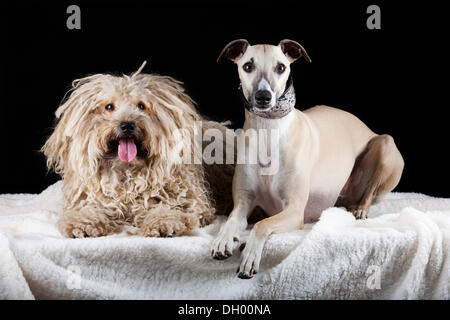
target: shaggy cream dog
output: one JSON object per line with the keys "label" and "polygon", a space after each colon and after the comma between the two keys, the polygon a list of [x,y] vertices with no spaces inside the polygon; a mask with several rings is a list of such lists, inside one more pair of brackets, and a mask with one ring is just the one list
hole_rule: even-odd
{"label": "shaggy cream dog", "polygon": [[[68,237],[90,237],[103,236],[120,230],[123,225],[131,225],[138,228],[138,234],[152,237],[181,235],[195,227],[204,226],[212,221],[215,214],[225,214],[232,203],[231,196],[232,165],[185,164],[180,159],[184,152],[194,152],[192,147],[195,123],[202,120],[189,96],[185,94],[180,82],[170,77],[140,73],[143,66],[134,75],[121,77],[105,74],[98,74],[74,81],[70,96],[56,111],[57,125],[42,149],[47,158],[47,165],[63,177],[63,189],[65,200],[63,213],[58,223],[59,232]],[[203,129],[212,127],[224,131],[224,125],[210,121],[203,121]]]}

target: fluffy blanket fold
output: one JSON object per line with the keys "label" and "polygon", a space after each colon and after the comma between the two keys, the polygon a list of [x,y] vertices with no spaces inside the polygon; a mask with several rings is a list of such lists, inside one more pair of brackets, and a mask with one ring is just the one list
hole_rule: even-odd
{"label": "fluffy blanket fold", "polygon": [[57,182],[40,194],[0,195],[0,299],[384,299],[450,299],[450,199],[437,198],[415,193],[390,193],[379,203],[372,207],[370,220],[356,221],[350,213],[337,208],[330,208],[323,213],[319,222],[305,226],[304,230],[271,236],[264,249],[260,274],[249,280],[241,280],[235,276],[239,261],[239,249],[235,250],[233,257],[224,261],[213,260],[210,256],[210,245],[224,219],[219,219],[213,225],[194,231],[191,235],[177,238],[144,238],[123,233],[99,238],[63,239],[54,225],[62,206],[61,182]]}

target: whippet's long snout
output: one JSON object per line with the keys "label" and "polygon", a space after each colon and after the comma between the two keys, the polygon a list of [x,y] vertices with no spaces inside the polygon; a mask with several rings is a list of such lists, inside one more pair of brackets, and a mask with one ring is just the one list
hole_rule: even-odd
{"label": "whippet's long snout", "polygon": [[261,109],[266,109],[272,105],[273,103],[273,92],[270,84],[269,81],[268,82],[264,76],[258,81],[258,84],[255,91],[254,98],[254,102],[255,106]]}
{"label": "whippet's long snout", "polygon": [[259,108],[265,108],[269,107],[270,103],[272,100],[272,94],[270,91],[266,90],[258,90],[255,94],[255,101]]}

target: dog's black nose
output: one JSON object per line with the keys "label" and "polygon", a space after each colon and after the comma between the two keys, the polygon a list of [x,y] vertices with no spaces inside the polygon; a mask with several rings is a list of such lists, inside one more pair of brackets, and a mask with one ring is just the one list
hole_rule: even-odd
{"label": "dog's black nose", "polygon": [[271,92],[267,90],[260,90],[255,93],[255,99],[256,103],[260,106],[264,106],[268,105],[271,101],[272,97]]}
{"label": "dog's black nose", "polygon": [[129,133],[134,131],[135,129],[135,124],[132,122],[121,122],[120,124],[120,128],[123,133]]}

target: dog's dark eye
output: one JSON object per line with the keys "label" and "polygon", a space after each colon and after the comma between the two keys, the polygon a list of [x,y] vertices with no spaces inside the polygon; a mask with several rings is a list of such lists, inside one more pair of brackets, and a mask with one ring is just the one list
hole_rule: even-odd
{"label": "dog's dark eye", "polygon": [[286,67],[284,64],[280,63],[279,63],[276,68],[276,72],[280,74],[281,74],[285,71]]}
{"label": "dog's dark eye", "polygon": [[105,109],[110,112],[114,111],[115,107],[113,104],[109,104],[105,106]]}
{"label": "dog's dark eye", "polygon": [[249,62],[245,63],[243,66],[243,70],[248,73],[252,72],[254,68],[254,67],[253,63]]}
{"label": "dog's dark eye", "polygon": [[145,110],[146,108],[145,104],[143,102],[139,102],[137,105],[137,107],[141,110]]}

